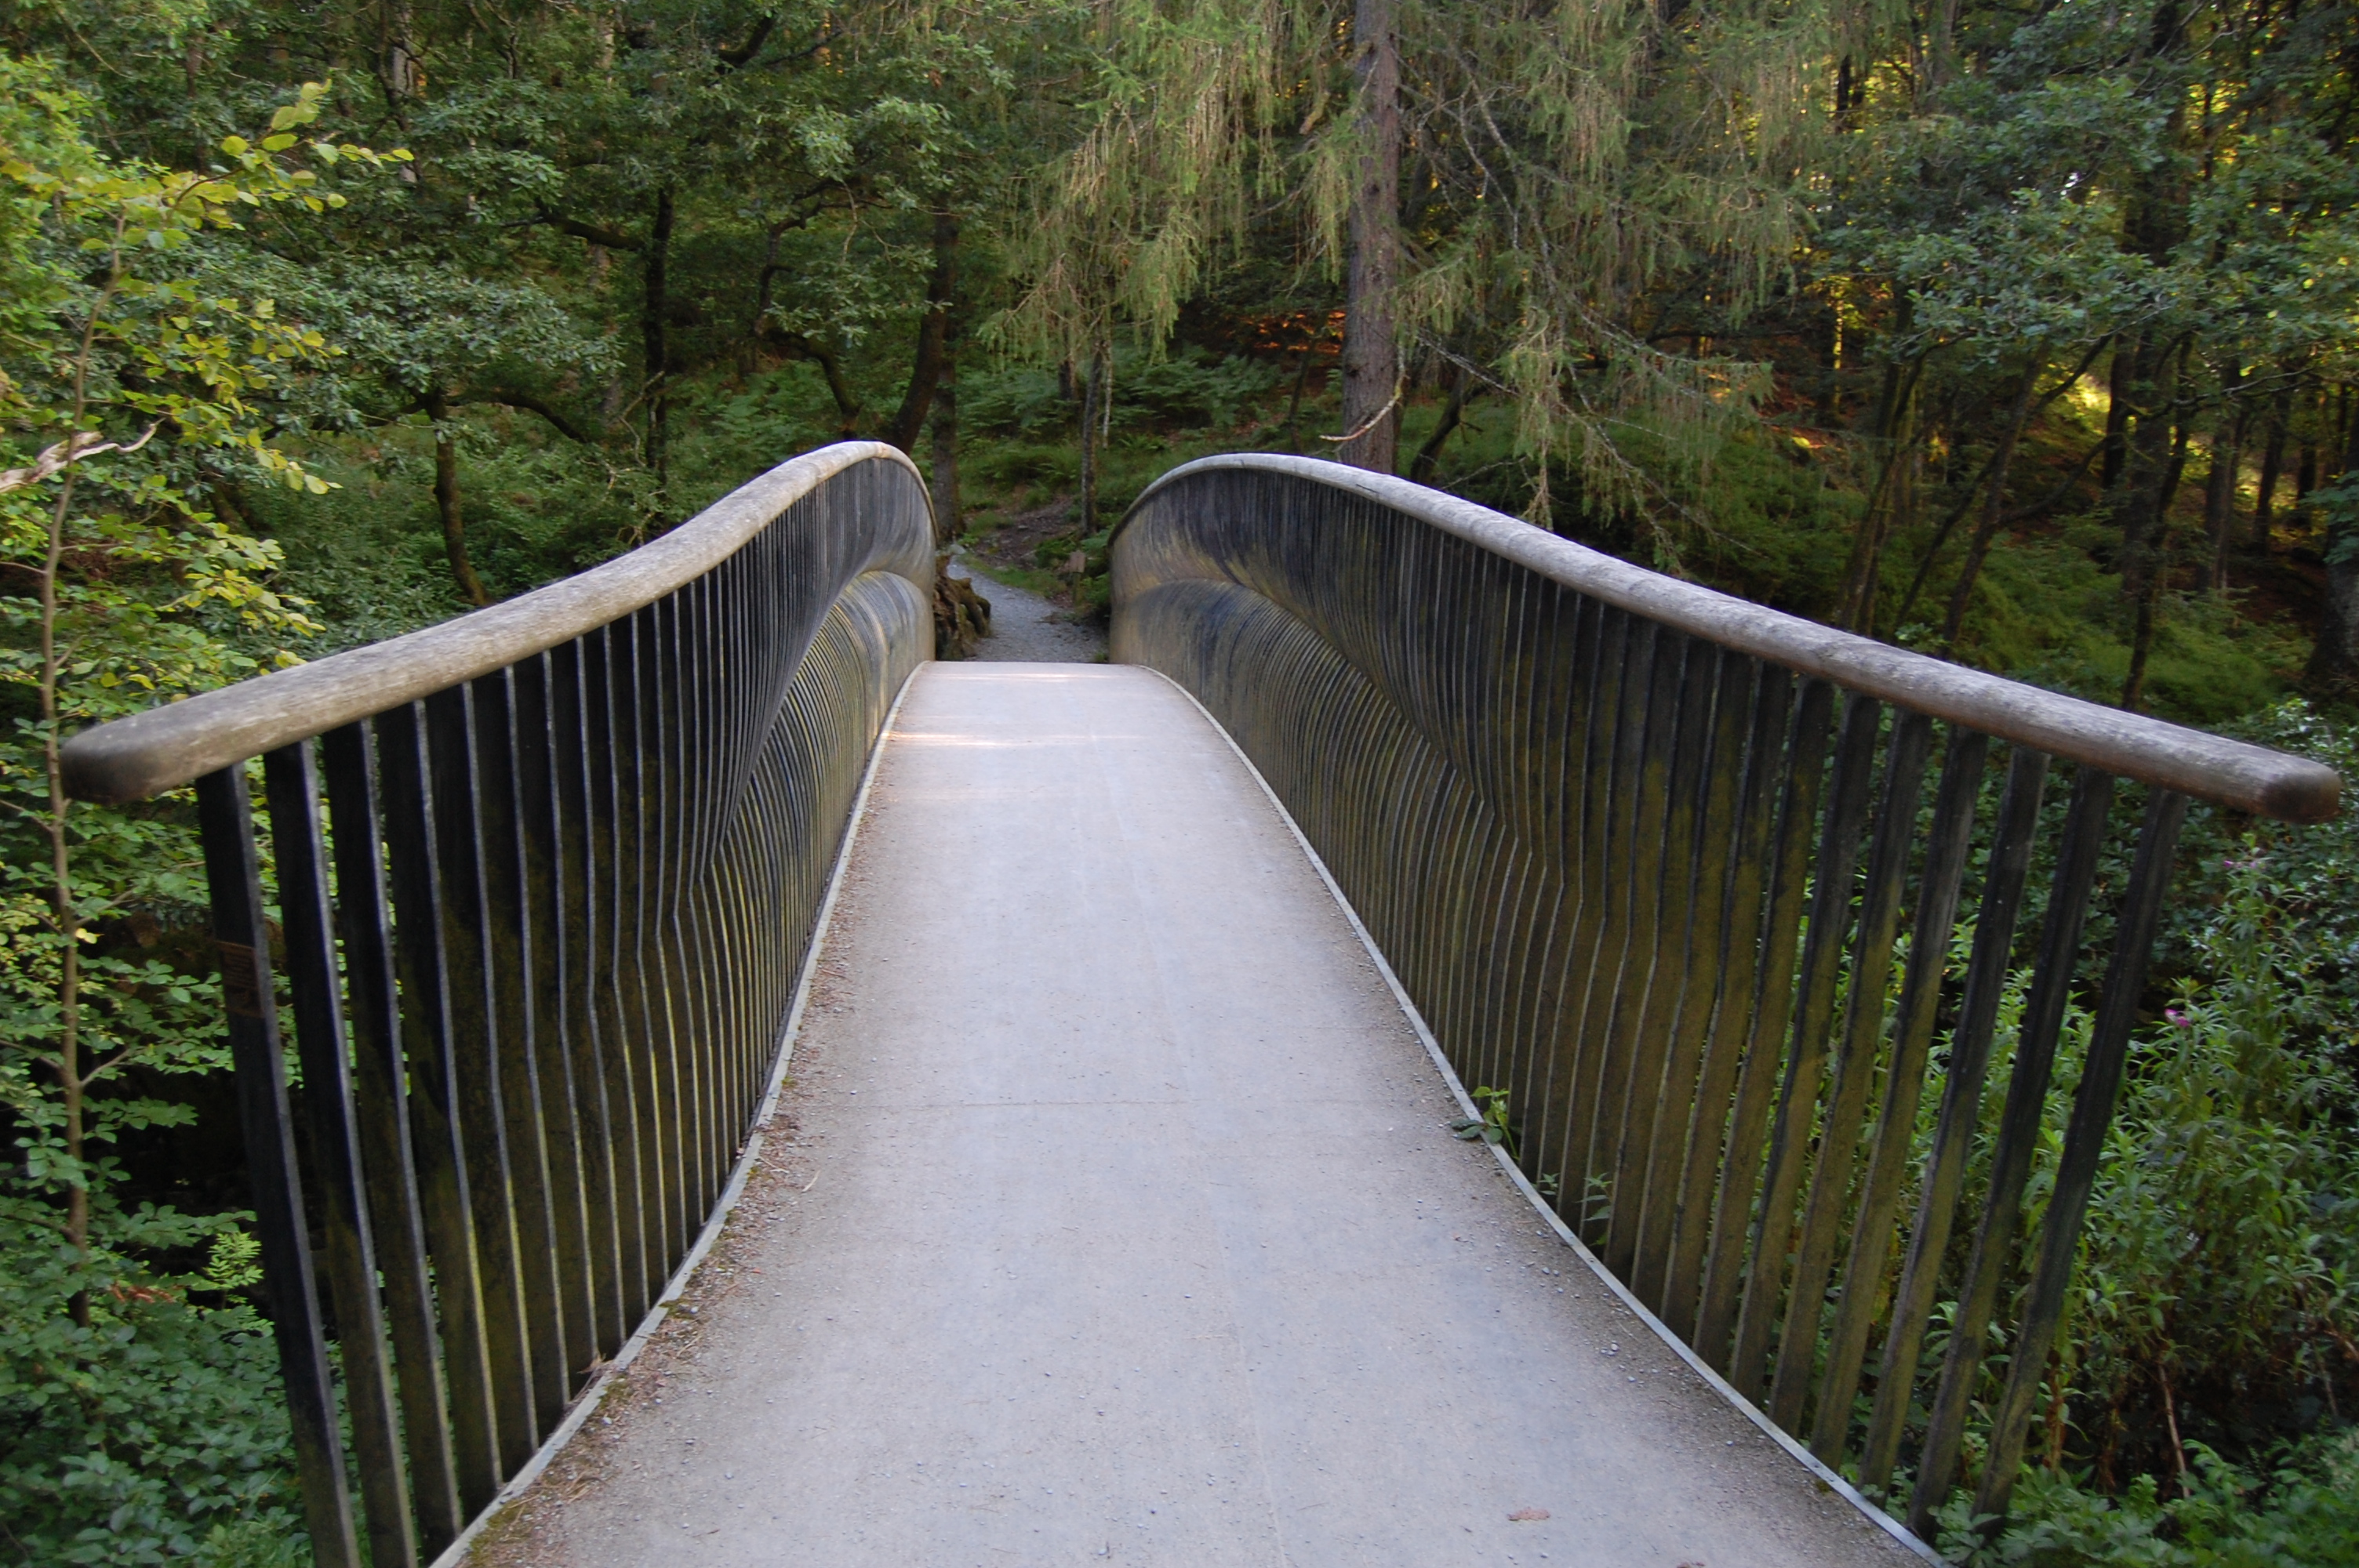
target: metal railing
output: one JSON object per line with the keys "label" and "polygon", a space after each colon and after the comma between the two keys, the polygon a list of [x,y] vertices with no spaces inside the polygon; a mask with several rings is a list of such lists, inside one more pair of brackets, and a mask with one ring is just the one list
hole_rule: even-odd
{"label": "metal railing", "polygon": [[[79,799],[121,803],[195,781],[263,1257],[316,1561],[339,1567],[362,1562],[327,1349],[334,1324],[370,1556],[382,1568],[438,1554],[535,1454],[599,1365],[622,1348],[699,1234],[763,1103],[817,907],[871,748],[905,679],[931,652],[932,534],[926,488],[898,450],[851,442],[783,464],[656,542],[573,579],[450,623],[84,731],[65,748],[70,786]],[[271,942],[245,763],[261,757],[283,943]],[[276,998],[283,965],[302,1074],[303,1136],[291,1116]]]}
{"label": "metal railing", "polygon": [[[1148,489],[1115,535],[1114,657],[1158,668],[1193,694],[1249,754],[1327,863],[1466,1083],[1507,1090],[1519,1163],[1617,1277],[1734,1388],[1818,1455],[1880,1494],[1906,1455],[1916,1472],[1906,1513],[1920,1536],[1955,1486],[1971,1422],[1985,1439],[1975,1512],[2003,1515],[2044,1378],[2190,796],[2295,821],[2333,815],[2340,780],[2321,765],[2026,687],[1834,631],[1632,567],[1473,504],[1401,481],[1308,459],[1242,455],[1186,464]],[[2095,1011],[2037,1235],[2021,1234],[2063,1023],[2078,1000]],[[2101,981],[2080,973],[2122,783],[2148,786],[2125,886],[2104,886],[2114,934]],[[1984,1147],[1986,1081],[2005,1064],[2006,1101]],[[2062,813],[2041,809],[2057,762],[2071,766]],[[2007,1366],[1986,1422],[1978,1402],[2002,1344]],[[1946,1307],[1947,1343],[1934,1377],[1926,1336]],[[2048,884],[2035,915],[2026,906],[2036,864]],[[2018,1022],[2001,1029],[2003,1003],[2022,984]]]}

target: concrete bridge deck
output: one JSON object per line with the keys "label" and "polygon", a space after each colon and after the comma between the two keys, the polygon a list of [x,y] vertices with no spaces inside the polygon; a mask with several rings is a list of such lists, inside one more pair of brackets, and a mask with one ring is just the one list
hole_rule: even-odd
{"label": "concrete bridge deck", "polygon": [[1481,1146],[1450,1135],[1460,1108],[1340,907],[1247,767],[1185,696],[1153,674],[1121,666],[929,665],[918,675],[886,745],[796,1051],[793,1084],[731,1232],[626,1384],[478,1551],[478,1560],[532,1564],[995,1565],[1104,1562],[1179,1565],[1523,1563],[1813,1568],[1917,1561],[1719,1395],[1615,1299]]}

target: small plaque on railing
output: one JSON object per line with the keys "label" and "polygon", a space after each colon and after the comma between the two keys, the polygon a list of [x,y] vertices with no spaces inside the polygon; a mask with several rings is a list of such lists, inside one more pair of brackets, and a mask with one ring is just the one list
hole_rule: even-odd
{"label": "small plaque on railing", "polygon": [[255,1018],[262,1017],[261,964],[256,951],[249,946],[219,940],[215,943],[220,954],[222,980],[226,1011],[234,1016]]}

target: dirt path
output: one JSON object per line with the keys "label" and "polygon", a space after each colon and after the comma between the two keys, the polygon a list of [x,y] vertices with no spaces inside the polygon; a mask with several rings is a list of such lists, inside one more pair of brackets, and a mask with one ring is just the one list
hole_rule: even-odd
{"label": "dirt path", "polygon": [[1104,658],[1108,645],[1105,631],[1100,624],[1076,625],[1060,618],[1065,612],[1043,598],[982,574],[963,550],[953,557],[951,570],[973,579],[976,589],[992,605],[994,634],[982,642],[973,658],[977,661],[1051,663],[1090,663]]}

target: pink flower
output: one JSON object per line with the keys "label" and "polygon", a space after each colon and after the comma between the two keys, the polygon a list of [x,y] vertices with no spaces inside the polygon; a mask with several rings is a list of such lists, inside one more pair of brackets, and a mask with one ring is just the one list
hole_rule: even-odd
{"label": "pink flower", "polygon": [[2167,1021],[2176,1027],[2184,1028],[2192,1028],[2192,1021],[2187,1013],[2176,1008],[2166,1008],[2165,1014]]}

